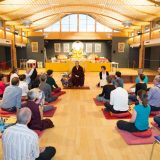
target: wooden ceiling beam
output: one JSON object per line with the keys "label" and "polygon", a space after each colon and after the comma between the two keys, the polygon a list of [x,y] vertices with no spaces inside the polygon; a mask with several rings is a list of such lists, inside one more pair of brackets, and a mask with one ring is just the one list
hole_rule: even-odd
{"label": "wooden ceiling beam", "polygon": [[[42,12],[44,12],[48,10],[60,8],[67,7],[67,8],[69,7],[73,8],[71,7],[80,7],[78,6],[87,7],[95,7],[93,8],[97,9],[95,8],[103,10],[105,11],[105,10],[113,12],[115,12],[115,13],[120,15],[121,16],[126,17],[126,19],[129,19],[137,21],[144,21],[143,19],[135,18],[129,16],[121,13],[112,9],[111,9],[107,7],[105,7],[105,8],[101,6],[91,5],[77,4],[79,5],[75,4],[71,4],[69,5],[65,6],[67,5],[52,6],[51,6],[48,8],[46,8],[37,12],[35,12],[26,16],[22,16],[21,19],[26,19],[34,14],[38,14]],[[16,21],[20,19],[18,18],[14,19],[11,21]],[[58,12],[57,14],[59,14]]]}
{"label": "wooden ceiling beam", "polygon": [[160,6],[160,0],[159,2],[155,0],[146,0],[148,1],[155,4],[156,5]]}

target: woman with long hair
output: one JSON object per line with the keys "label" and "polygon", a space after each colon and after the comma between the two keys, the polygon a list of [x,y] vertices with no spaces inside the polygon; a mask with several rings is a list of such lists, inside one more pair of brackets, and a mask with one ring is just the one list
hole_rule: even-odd
{"label": "woman with long hair", "polygon": [[121,120],[120,119],[117,123],[117,127],[122,130],[124,130],[130,132],[136,132],[148,130],[149,126],[149,117],[151,109],[149,105],[148,104],[147,95],[145,90],[139,90],[137,93],[137,98],[139,102],[139,104],[135,105],[133,112],[132,117],[129,122]]}

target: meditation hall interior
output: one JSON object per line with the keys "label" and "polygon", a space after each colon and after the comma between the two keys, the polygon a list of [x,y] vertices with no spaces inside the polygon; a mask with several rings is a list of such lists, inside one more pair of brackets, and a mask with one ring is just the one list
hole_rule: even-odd
{"label": "meditation hall interior", "polygon": [[160,0],[49,0],[0,0],[0,160],[160,160]]}

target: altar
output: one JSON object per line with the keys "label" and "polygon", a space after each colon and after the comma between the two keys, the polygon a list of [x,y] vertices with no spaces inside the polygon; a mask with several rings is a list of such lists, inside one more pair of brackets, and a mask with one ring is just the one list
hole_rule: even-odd
{"label": "altar", "polygon": [[[70,72],[75,64],[74,61],[66,60],[68,61],[58,62],[46,62],[45,66],[46,70],[50,69],[54,71],[55,72]],[[107,71],[110,72],[111,70],[111,63],[109,62],[99,62],[83,61],[79,61],[80,65],[84,68],[85,72],[100,72],[101,70],[101,66],[105,66]]]}
{"label": "altar", "polygon": [[97,72],[101,71],[101,66],[105,66],[107,71],[110,72],[112,68],[112,64],[110,63],[106,57],[101,57],[97,54],[95,53],[91,53],[87,55],[85,51],[84,50],[84,45],[82,42],[78,41],[77,41],[72,44],[72,51],[71,49],[70,52],[68,48],[69,53],[67,54],[58,54],[58,55],[54,57],[50,57],[52,58],[46,62],[45,66],[46,70],[50,69],[56,72],[70,72],[75,64],[75,61],[79,61],[79,64],[84,68],[85,72]]}

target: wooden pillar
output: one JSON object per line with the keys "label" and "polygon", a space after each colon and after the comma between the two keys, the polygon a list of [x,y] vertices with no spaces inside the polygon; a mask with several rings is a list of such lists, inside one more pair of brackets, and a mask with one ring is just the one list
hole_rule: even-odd
{"label": "wooden pillar", "polygon": [[140,40],[140,46],[141,46],[139,50],[139,68],[144,68],[144,62],[145,52],[144,39],[144,33],[143,35],[144,31],[144,26],[142,26],[142,34]]}
{"label": "wooden pillar", "polygon": [[15,29],[14,25],[12,28],[12,38],[11,51],[11,59],[12,63],[11,61],[12,68],[15,67],[17,67],[17,60],[16,47],[16,38],[14,33]]}
{"label": "wooden pillar", "polygon": [[3,38],[6,39],[6,26],[5,21],[2,22],[3,32]]}
{"label": "wooden pillar", "polygon": [[152,28],[153,22],[150,22],[150,28],[149,35],[149,39],[152,39]]}
{"label": "wooden pillar", "polygon": [[21,38],[20,42],[23,43],[23,38],[22,31],[22,27],[20,30],[20,37],[21,35],[20,39]]}

